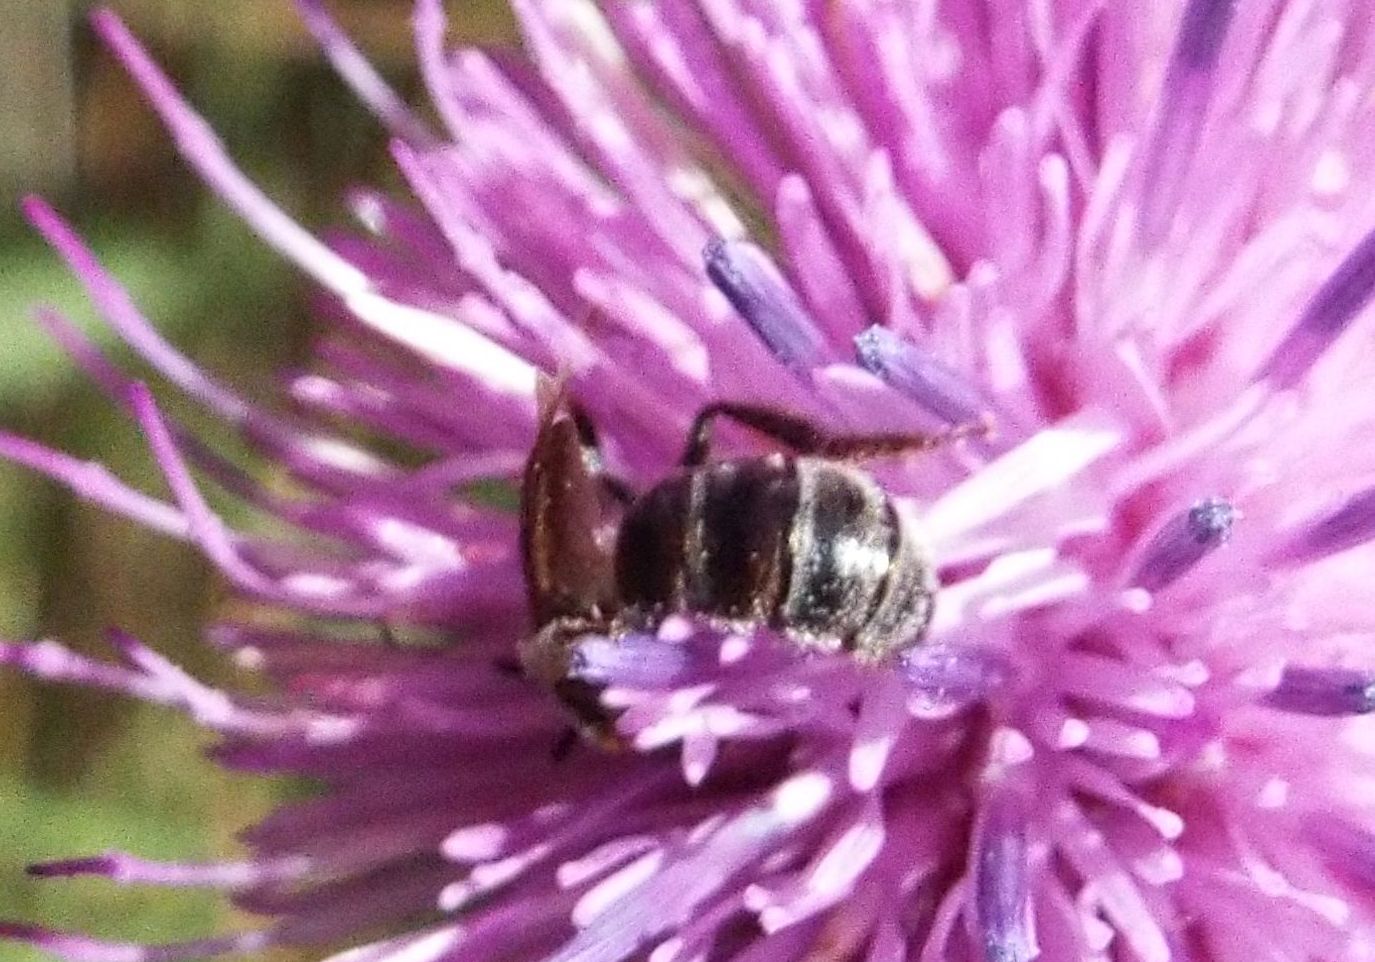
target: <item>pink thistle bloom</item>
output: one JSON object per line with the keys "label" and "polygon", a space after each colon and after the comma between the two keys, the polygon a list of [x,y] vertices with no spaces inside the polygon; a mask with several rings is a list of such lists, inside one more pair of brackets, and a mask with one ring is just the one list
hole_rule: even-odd
{"label": "pink thistle bloom", "polygon": [[[358,944],[337,962],[917,960],[1368,960],[1375,956],[1375,588],[1375,456],[1350,441],[1375,426],[1375,354],[1347,331],[1375,291],[1375,184],[1375,48],[1371,8],[1354,0],[1153,3],[732,0],[515,0],[525,53],[445,49],[439,0],[417,3],[416,46],[440,127],[432,130],[389,91],[314,0],[301,11],[342,75],[394,134],[394,156],[419,205],[360,190],[350,200],[363,229],[322,244],[252,185],[115,17],[98,13],[96,24],[208,186],[328,295],[316,363],[272,410],[234,393],[168,345],[58,215],[36,199],[25,207],[108,321],[158,375],[240,429],[295,484],[266,486],[161,415],[151,395],[49,311],[39,318],[144,429],[171,498],[134,491],[97,467],[5,435],[0,452],[141,523],[200,546],[238,593],[276,616],[213,625],[209,640],[275,683],[268,698],[210,690],[131,638],[113,635],[117,661],[89,661],[50,641],[0,646],[0,658],[35,676],[108,688],[174,707],[221,736],[218,761],[239,771],[316,778],[326,789],[249,829],[241,862],[158,865],[121,852],[34,867],[38,876],[103,875],[121,884],[214,887],[268,919],[258,931],[148,948],[14,924],[0,931],[77,962],[159,962],[290,944]],[[514,514],[474,494],[474,481],[515,482],[535,436],[537,373],[561,371],[602,438],[607,465],[640,492],[670,473],[695,410],[715,398],[766,404],[844,433],[929,430],[991,416],[997,432],[923,457],[875,461],[872,473],[921,530],[942,582],[929,635],[892,664],[802,653],[772,631],[726,632],[674,616],[656,634],[581,640],[571,669],[613,715],[626,750],[552,752],[569,720],[549,691],[503,668],[530,630]],[[200,485],[216,484],[278,519],[268,532],[234,530],[206,505]],[[340,421],[422,456],[403,462],[329,430]],[[722,456],[762,451],[758,437],[724,431]],[[349,621],[390,627],[403,640],[363,642]]]}

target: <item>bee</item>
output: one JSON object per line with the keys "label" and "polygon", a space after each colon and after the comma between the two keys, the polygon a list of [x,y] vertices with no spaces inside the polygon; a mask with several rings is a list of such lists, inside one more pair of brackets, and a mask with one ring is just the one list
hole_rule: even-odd
{"label": "bee", "polygon": [[[521,549],[534,632],[519,647],[524,673],[550,687],[591,742],[613,746],[613,720],[594,687],[573,672],[574,643],[586,633],[615,637],[654,629],[670,614],[686,614],[727,629],[773,628],[800,652],[844,653],[864,664],[879,664],[921,643],[931,619],[937,588],[935,567],[911,520],[900,513],[876,481],[856,465],[866,459],[928,450],[989,429],[986,423],[960,425],[938,434],[832,435],[797,417],[769,408],[729,402],[710,403],[695,416],[678,469],[638,496],[603,471],[592,424],[569,400],[563,383],[541,379],[537,436],[524,471],[521,492]],[[712,426],[720,419],[729,419],[775,441],[788,452],[725,460],[710,460]]]}

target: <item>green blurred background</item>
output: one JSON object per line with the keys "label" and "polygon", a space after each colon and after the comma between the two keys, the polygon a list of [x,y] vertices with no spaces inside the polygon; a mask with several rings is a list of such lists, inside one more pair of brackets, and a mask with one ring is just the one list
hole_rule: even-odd
{"label": "green blurred background", "polygon": [[[89,5],[65,0],[0,0],[0,345],[0,426],[107,465],[148,492],[164,493],[141,438],[31,322],[30,307],[40,301],[61,307],[133,371],[145,371],[110,339],[60,263],[19,219],[15,203],[26,192],[40,192],[72,220],[163,332],[194,358],[251,397],[267,398],[273,373],[301,359],[310,338],[305,285],[220,207],[175,155],[159,124],[85,23]],[[98,880],[38,881],[23,876],[25,863],[118,848],[157,858],[192,859],[234,854],[233,832],[258,817],[286,787],[225,775],[202,758],[207,739],[174,714],[104,694],[37,684],[0,670],[0,917],[78,928],[112,939],[162,942],[240,926],[211,894],[124,890]],[[340,192],[358,181],[396,188],[382,131],[343,89],[296,20],[290,0],[235,0],[227,5],[168,0],[112,0],[118,11],[216,128],[246,170],[298,219],[316,229],[345,221]],[[234,669],[198,643],[198,631],[222,598],[208,567],[194,552],[85,505],[45,480],[0,463],[0,638],[58,637],[78,650],[104,655],[99,633],[109,624],[126,628],[213,684],[235,684]],[[407,0],[334,0],[331,8],[389,78],[419,102]],[[510,24],[499,0],[455,0],[449,4],[453,40],[510,41]],[[230,444],[225,434],[163,393],[170,409]],[[0,943],[0,961],[39,959],[39,955]]]}

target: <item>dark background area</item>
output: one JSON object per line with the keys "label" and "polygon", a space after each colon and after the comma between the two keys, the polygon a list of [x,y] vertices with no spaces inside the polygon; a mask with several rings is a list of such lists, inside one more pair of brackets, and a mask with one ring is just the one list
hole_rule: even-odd
{"label": "dark background area", "polygon": [[[99,44],[86,22],[89,5],[63,0],[0,0],[0,369],[0,426],[110,467],[121,478],[161,497],[166,492],[138,432],[47,339],[30,315],[37,302],[59,306],[129,369],[160,384],[106,332],[64,266],[18,217],[18,198],[39,192],[71,220],[165,336],[207,368],[255,399],[269,398],[275,373],[304,358],[309,342],[308,287],[218,204],[175,154],[170,140],[115,61]],[[209,738],[172,713],[103,693],[46,685],[0,670],[0,917],[80,929],[111,939],[164,942],[244,925],[208,893],[121,889],[100,880],[40,881],[23,876],[24,864],[121,848],[152,858],[193,859],[235,855],[233,833],[262,814],[287,787],[225,775],[202,757]],[[347,221],[340,195],[352,183],[398,188],[382,130],[343,88],[298,22],[290,0],[239,0],[223,5],[170,0],[113,0],[116,9],[222,137],[234,157],[276,201],[314,231]],[[223,601],[214,577],[197,552],[84,504],[46,479],[0,463],[0,638],[58,638],[78,650],[105,656],[100,632],[109,625],[125,628],[211,684],[239,684],[235,669],[199,642],[199,630]],[[331,8],[382,71],[416,102],[422,101],[412,54],[410,0],[334,0]],[[510,17],[492,0],[456,0],[449,4],[452,40],[511,41]],[[241,455],[231,435],[162,390],[163,405]],[[4,944],[0,957],[26,961],[40,956]]]}

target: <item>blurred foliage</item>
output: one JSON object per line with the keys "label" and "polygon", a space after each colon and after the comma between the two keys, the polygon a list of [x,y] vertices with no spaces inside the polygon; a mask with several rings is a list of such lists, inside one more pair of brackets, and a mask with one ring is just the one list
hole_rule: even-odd
{"label": "blurred foliage", "polygon": [[[164,490],[139,433],[48,340],[29,315],[32,304],[55,304],[128,370],[150,376],[100,323],[61,263],[19,221],[16,202],[27,191],[38,190],[67,215],[162,332],[197,361],[250,396],[264,398],[273,373],[304,358],[309,328],[306,285],[218,205],[180,161],[155,118],[85,24],[84,4],[50,0],[33,4],[15,1],[0,45],[0,293],[0,427],[107,465],[122,478],[152,493]],[[242,926],[209,893],[124,890],[100,880],[39,881],[23,876],[26,863],[121,848],[154,858],[184,859],[234,855],[233,834],[294,788],[229,776],[202,759],[206,736],[166,712],[96,692],[41,685],[0,671],[0,917],[82,929],[108,938],[153,941],[187,938]],[[346,219],[339,197],[352,182],[396,187],[381,129],[349,96],[295,20],[290,0],[238,0],[230,5],[188,4],[174,0],[112,0],[121,14],[222,136],[233,155],[282,206],[315,230]],[[0,638],[58,637],[76,649],[105,658],[100,632],[112,624],[127,629],[214,685],[243,682],[197,636],[221,600],[214,577],[196,552],[87,506],[46,480],[0,463]],[[386,75],[415,101],[421,100],[410,46],[410,0],[336,0],[330,6]],[[454,40],[510,40],[511,18],[500,0],[461,0],[451,4]],[[159,394],[168,410],[230,444],[233,439],[169,392]],[[4,960],[40,958],[7,945]]]}

